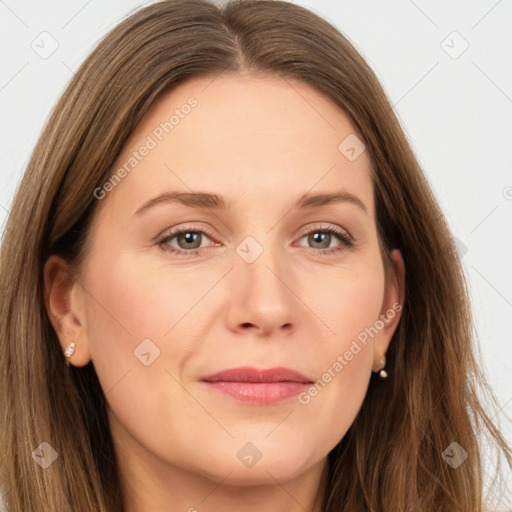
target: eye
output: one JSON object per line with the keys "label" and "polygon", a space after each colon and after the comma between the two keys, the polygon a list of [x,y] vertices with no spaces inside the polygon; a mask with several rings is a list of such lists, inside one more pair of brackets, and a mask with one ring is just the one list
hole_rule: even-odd
{"label": "eye", "polygon": [[[193,256],[197,254],[206,247],[211,247],[213,244],[202,244],[207,239],[213,239],[213,234],[208,231],[203,229],[198,229],[190,226],[186,226],[165,235],[155,243],[166,251],[175,254],[187,256]],[[354,240],[348,233],[335,226],[315,226],[301,236],[300,240],[307,239],[307,243],[312,244],[311,251],[315,254],[330,254],[339,252],[345,249],[350,248],[354,245]],[[337,241],[341,243],[333,247],[331,243]],[[176,245],[170,243],[174,241]]]}
{"label": "eye", "polygon": [[[182,255],[192,256],[200,252],[200,249],[205,247],[202,243],[205,237],[209,239],[212,235],[205,230],[201,230],[190,227],[185,227],[170,233],[156,242],[163,249],[169,252]],[[178,247],[168,244],[175,239]]]}
{"label": "eye", "polygon": [[[307,243],[311,243],[313,245],[314,253],[325,254],[329,254],[336,253],[345,249],[350,248],[354,245],[354,241],[348,233],[334,226],[324,227],[319,227],[315,226],[302,236],[301,239],[306,239]],[[341,244],[333,247],[331,243],[336,241],[337,239]]]}

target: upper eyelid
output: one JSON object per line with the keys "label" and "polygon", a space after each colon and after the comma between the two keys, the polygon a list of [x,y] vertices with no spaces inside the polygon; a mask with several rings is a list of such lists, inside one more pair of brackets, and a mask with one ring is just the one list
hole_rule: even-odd
{"label": "upper eyelid", "polygon": [[[201,232],[211,237],[215,237],[215,235],[211,233],[209,229],[201,227],[189,225],[186,225],[172,229],[166,234],[159,235],[157,238],[160,238],[178,234],[184,232]],[[318,222],[312,224],[312,226],[308,226],[303,229],[302,228],[298,231],[302,234],[301,235],[308,233],[315,229],[319,230],[324,230],[332,228],[342,231],[352,238],[352,236],[347,229],[332,223],[326,223],[326,225],[322,225]]]}

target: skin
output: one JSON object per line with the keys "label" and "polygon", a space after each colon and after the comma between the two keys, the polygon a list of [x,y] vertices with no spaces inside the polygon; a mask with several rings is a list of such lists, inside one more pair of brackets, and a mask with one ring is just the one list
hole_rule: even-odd
{"label": "skin", "polygon": [[[346,115],[330,100],[306,84],[272,76],[224,75],[188,81],[159,99],[136,128],[113,169],[120,167],[156,128],[192,96],[199,102],[98,205],[89,236],[90,249],[78,279],[73,280],[64,261],[54,254],[46,263],[44,272],[48,312],[64,350],[73,339],[77,346],[69,362],[80,367],[92,360],[108,402],[108,414],[131,512],[171,510],[320,511],[321,479],[329,451],[340,441],[354,420],[366,394],[372,370],[377,371],[401,316],[398,311],[307,405],[294,398],[268,405],[247,404],[210,390],[199,378],[223,370],[247,365],[262,368],[284,366],[296,370],[316,381],[349,349],[354,339],[397,303],[403,304],[404,266],[399,250],[391,251],[394,279],[386,289],[376,229],[373,190],[366,151],[352,162],[337,149],[341,141],[356,131]],[[162,202],[139,215],[133,215],[142,204],[165,191],[208,192],[224,196],[232,205],[225,211]],[[333,193],[343,188],[363,201],[367,211],[348,201],[305,209],[292,209],[292,205],[303,193]],[[264,250],[254,262],[248,264],[235,249],[250,235]],[[147,367],[134,354],[141,341],[150,338],[161,354]],[[181,227],[192,234],[206,228],[213,236],[199,234],[197,244],[178,236],[159,246],[155,239]],[[351,249],[333,235],[325,241],[308,235],[334,225],[356,241]],[[246,467],[235,454],[250,441],[263,455],[253,467]],[[191,256],[172,254],[163,247],[190,251],[201,245],[200,253]],[[342,249],[334,254],[321,254],[326,247]]]}

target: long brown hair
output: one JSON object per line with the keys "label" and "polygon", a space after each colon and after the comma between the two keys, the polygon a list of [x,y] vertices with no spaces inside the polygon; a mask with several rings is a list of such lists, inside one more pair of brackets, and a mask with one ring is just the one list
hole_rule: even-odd
{"label": "long brown hair", "polygon": [[[124,20],[105,37],[78,70],[55,107],[37,143],[13,203],[4,235],[0,263],[0,411],[0,443],[3,453],[0,469],[0,480],[10,512],[92,512],[118,512],[126,508],[106,412],[106,400],[91,362],[83,367],[67,367],[44,305],[43,265],[51,254],[61,254],[78,272],[85,253],[88,229],[98,203],[92,192],[110,177],[113,163],[136,126],[158,97],[192,77],[244,72],[271,74],[302,80],[329,98],[347,114],[363,139],[370,159],[380,242],[386,251],[399,247],[406,266],[406,294],[401,320],[387,354],[389,378],[383,383],[373,378],[363,405],[350,430],[328,456],[328,478],[322,511],[449,511],[480,512],[483,508],[483,469],[480,439],[486,436],[510,464],[512,452],[482,407],[482,391],[493,397],[475,360],[471,314],[466,281],[447,223],[378,80],[363,58],[337,29],[307,9],[284,1],[256,0],[232,1],[221,8],[204,0],[171,0],[144,7]],[[58,453],[58,460],[43,470],[30,454],[44,441]],[[445,462],[441,454],[455,441],[468,453],[468,458],[455,469]]]}

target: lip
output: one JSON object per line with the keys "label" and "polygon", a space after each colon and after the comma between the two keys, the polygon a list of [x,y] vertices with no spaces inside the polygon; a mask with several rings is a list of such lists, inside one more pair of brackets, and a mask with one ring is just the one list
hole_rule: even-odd
{"label": "lip", "polygon": [[309,378],[294,370],[282,367],[278,367],[266,369],[259,369],[251,367],[239,367],[202,377],[200,381],[205,383],[211,390],[224,394],[241,401],[262,405],[274,403],[290,398],[307,389],[313,382]]}
{"label": "lip", "polygon": [[266,369],[259,369],[247,366],[222,371],[218,373],[199,378],[203,381],[216,382],[240,382],[263,383],[289,382],[304,383],[312,383],[311,379],[294,370],[283,367],[278,367]]}

